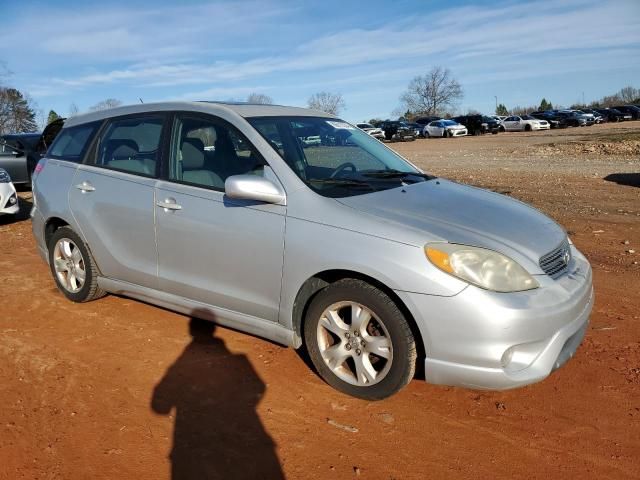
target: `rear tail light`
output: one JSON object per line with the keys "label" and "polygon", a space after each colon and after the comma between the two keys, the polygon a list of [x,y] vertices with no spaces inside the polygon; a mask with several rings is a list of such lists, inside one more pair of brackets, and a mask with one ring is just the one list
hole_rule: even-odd
{"label": "rear tail light", "polygon": [[41,172],[44,168],[46,163],[46,159],[41,159],[36,166],[34,170],[34,171],[36,174]]}

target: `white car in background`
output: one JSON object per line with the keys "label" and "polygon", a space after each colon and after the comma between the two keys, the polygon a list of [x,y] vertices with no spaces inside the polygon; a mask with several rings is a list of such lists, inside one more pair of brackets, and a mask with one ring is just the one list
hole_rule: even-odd
{"label": "white car in background", "polygon": [[465,126],[452,120],[441,119],[441,120],[432,121],[424,127],[424,133],[425,137],[454,137],[465,136],[468,132]]}
{"label": "white car in background", "polygon": [[504,131],[522,131],[545,130],[550,130],[550,124],[546,121],[537,119],[529,115],[523,115],[521,116],[511,116],[505,119],[502,124]]}
{"label": "white car in background", "polygon": [[0,169],[0,215],[5,214],[15,214],[19,211],[19,207],[17,193],[9,175],[4,169]]}
{"label": "white car in background", "polygon": [[357,123],[357,127],[364,131],[371,136],[379,140],[383,140],[385,136],[384,131],[380,128],[375,127],[368,123]]}

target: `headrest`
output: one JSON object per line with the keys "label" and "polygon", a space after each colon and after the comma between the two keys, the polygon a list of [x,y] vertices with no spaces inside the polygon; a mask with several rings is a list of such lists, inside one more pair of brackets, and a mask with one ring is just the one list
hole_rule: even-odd
{"label": "headrest", "polygon": [[139,150],[137,143],[131,139],[113,139],[108,141],[105,150],[105,157],[107,161],[114,159],[122,159],[135,157]]}
{"label": "headrest", "polygon": [[198,139],[185,139],[182,144],[181,150],[182,158],[182,164],[183,170],[193,170],[202,169],[205,161],[204,150],[204,145],[202,141]]}

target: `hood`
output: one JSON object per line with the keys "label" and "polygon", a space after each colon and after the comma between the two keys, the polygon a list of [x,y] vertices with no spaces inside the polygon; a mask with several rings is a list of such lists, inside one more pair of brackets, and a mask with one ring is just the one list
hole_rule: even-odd
{"label": "hood", "polygon": [[566,237],[566,232],[554,221],[537,210],[521,202],[499,194],[441,179],[436,179],[375,193],[338,199],[342,204],[407,228],[424,232],[425,243],[429,241],[445,241],[483,247],[504,253],[517,261],[529,260],[532,268],[537,269],[539,258],[557,247]]}

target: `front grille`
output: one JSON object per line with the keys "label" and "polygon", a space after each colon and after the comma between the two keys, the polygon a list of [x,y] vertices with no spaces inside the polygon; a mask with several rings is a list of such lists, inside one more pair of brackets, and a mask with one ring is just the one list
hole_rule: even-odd
{"label": "front grille", "polygon": [[563,273],[568,269],[568,265],[571,259],[571,252],[567,237],[561,244],[561,245],[555,249],[540,258],[539,263],[542,270],[548,275],[555,278]]}

